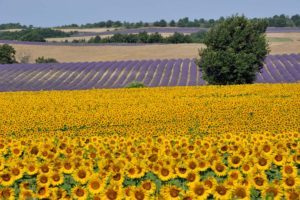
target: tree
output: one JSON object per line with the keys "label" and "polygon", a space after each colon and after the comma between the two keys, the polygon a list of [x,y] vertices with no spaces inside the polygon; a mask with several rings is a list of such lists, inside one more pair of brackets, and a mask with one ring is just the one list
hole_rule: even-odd
{"label": "tree", "polygon": [[222,22],[213,27],[206,35],[204,39],[204,44],[208,47],[199,51],[200,58],[197,62],[203,74],[203,79],[207,81],[210,84],[239,84],[252,83],[256,77],[256,73],[262,69],[264,59],[269,52],[268,44],[265,35],[267,24],[265,20],[249,20],[243,16],[234,16],[227,18]]}
{"label": "tree", "polygon": [[58,61],[56,59],[52,58],[44,58],[44,56],[40,57],[39,57],[34,61],[37,63],[58,63]]}
{"label": "tree", "polygon": [[0,45],[0,64],[10,64],[17,63],[16,59],[15,58],[16,51],[15,50],[13,47],[7,44],[2,44],[4,45]]}

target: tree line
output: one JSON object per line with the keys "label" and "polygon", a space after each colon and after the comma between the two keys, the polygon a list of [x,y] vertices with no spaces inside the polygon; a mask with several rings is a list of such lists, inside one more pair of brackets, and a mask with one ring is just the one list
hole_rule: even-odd
{"label": "tree line", "polygon": [[163,37],[160,33],[156,33],[150,34],[146,32],[140,32],[142,33],[134,34],[123,34],[117,33],[110,37],[101,38],[101,37],[97,35],[98,36],[93,37],[87,41],[85,39],[73,40],[72,43],[125,43],[165,43],[169,44],[186,43],[199,43],[203,42],[206,32],[201,32],[193,33],[190,35],[185,35],[181,33],[175,33],[169,36],[165,37]]}
{"label": "tree line", "polygon": [[[223,16],[218,19],[205,19],[203,18],[191,20],[187,17],[185,17],[176,21],[176,20],[167,21],[163,19],[156,21],[152,23],[139,21],[135,23],[116,21],[108,20],[95,23],[89,23],[80,25],[76,24],[64,25],[58,28],[117,28],[121,27],[130,28],[137,28],[154,26],[157,27],[195,27],[210,28],[219,23],[223,22],[225,19]],[[280,15],[274,15],[273,17],[261,18],[254,18],[251,20],[265,19],[268,23],[268,27],[300,27],[300,15],[298,14],[290,16],[282,14]]]}
{"label": "tree line", "polygon": [[64,32],[59,30],[55,30],[50,28],[28,28],[30,29],[26,29],[19,31],[13,31],[15,32],[6,31],[0,32],[0,40],[10,40],[29,41],[42,42],[46,42],[46,38],[68,37],[75,33],[73,32]]}

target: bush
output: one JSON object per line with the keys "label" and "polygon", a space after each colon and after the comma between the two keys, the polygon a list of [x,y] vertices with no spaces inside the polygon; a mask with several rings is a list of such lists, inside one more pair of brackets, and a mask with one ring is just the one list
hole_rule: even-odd
{"label": "bush", "polygon": [[249,20],[243,16],[233,16],[226,19],[222,22],[211,29],[206,35],[204,41],[207,47],[208,48],[199,51],[200,60],[198,60],[198,64],[203,74],[203,79],[207,81],[210,84],[219,84],[223,85],[230,84],[239,84],[252,83],[256,77],[256,73],[260,71],[263,65],[264,59],[268,53],[269,49],[265,35],[265,33],[267,26],[267,22],[263,20]]}
{"label": "bush", "polygon": [[140,82],[139,82],[133,82],[129,84],[125,87],[128,88],[142,88],[146,86],[142,83]]}
{"label": "bush", "polygon": [[58,63],[58,61],[56,59],[52,58],[44,58],[44,56],[40,57],[39,57],[34,61],[37,63]]}
{"label": "bush", "polygon": [[17,63],[17,62],[15,58],[16,51],[15,50],[13,47],[7,44],[3,44],[5,45],[0,45],[0,64],[10,64]]}

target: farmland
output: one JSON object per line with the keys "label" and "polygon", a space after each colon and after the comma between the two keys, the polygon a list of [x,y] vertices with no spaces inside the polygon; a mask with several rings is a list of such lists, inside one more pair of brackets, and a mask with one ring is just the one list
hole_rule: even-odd
{"label": "farmland", "polygon": [[[152,87],[165,86],[194,86],[207,84],[202,78],[202,74],[194,60],[190,59],[166,59],[162,60],[137,60],[98,62],[93,62],[53,64],[19,65],[21,64],[11,65],[0,65],[0,73],[4,75],[0,77],[0,91],[41,90],[69,90],[99,88],[116,88],[125,87],[133,82],[138,82],[142,83],[146,86]],[[291,83],[300,81],[300,54],[292,54],[290,55],[282,55],[270,56],[266,58],[264,66],[261,72],[257,74],[257,83]]]}
{"label": "farmland", "polygon": [[[210,197],[225,199],[232,198],[256,199],[260,197],[265,198],[270,194],[278,198],[282,196],[289,197],[297,195],[298,179],[296,166],[299,165],[299,127],[300,107],[299,100],[300,84],[257,84],[236,86],[177,87],[161,88],[71,91],[0,93],[0,113],[2,117],[0,124],[0,150],[3,156],[1,160],[0,184],[4,186],[0,190],[5,197],[32,198],[45,198],[84,199],[88,198],[127,199],[178,199],[185,197],[196,199]],[[14,189],[20,184],[20,189]]]}

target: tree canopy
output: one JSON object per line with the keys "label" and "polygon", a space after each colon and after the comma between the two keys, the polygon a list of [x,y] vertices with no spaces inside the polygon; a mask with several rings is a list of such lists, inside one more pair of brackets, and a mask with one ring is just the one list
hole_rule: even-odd
{"label": "tree canopy", "polygon": [[4,45],[0,45],[0,64],[10,64],[17,63],[16,59],[15,58],[16,51],[15,50],[13,47],[7,44],[2,44]]}

